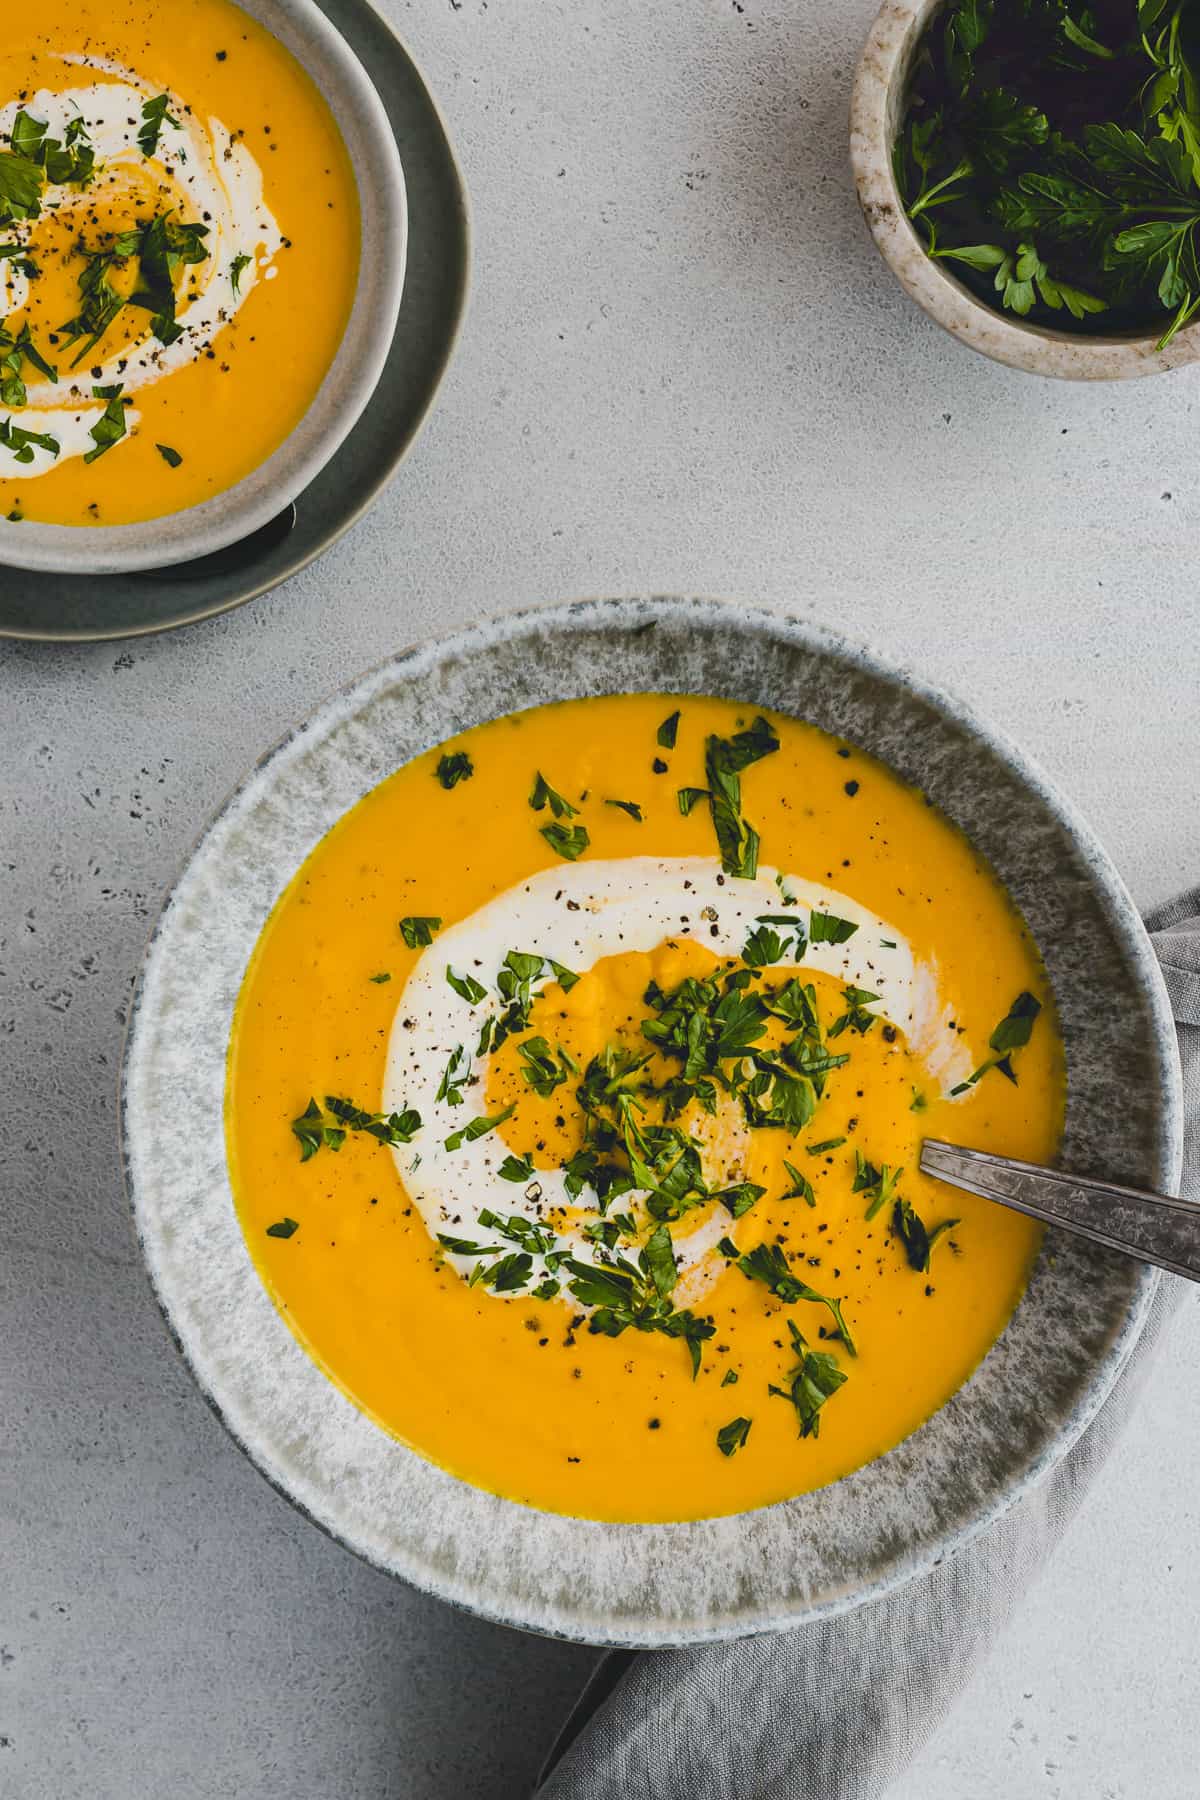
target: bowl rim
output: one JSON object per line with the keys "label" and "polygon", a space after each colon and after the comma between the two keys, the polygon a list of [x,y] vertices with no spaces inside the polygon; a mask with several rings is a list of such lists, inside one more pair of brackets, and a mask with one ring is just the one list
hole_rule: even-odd
{"label": "bowl rim", "polygon": [[[861,1583],[827,1589],[822,1596],[702,1618],[613,1621],[548,1603],[515,1602],[503,1584],[441,1565],[435,1555],[386,1558],[296,1491],[266,1446],[239,1428],[223,1398],[198,1365],[160,1277],[139,1196],[131,1074],[156,959],[194,862],[213,836],[234,821],[239,807],[282,756],[331,723],[339,705],[377,693],[390,678],[436,685],[439,661],[476,657],[505,640],[520,639],[533,653],[548,630],[566,633],[599,625],[640,631],[665,618],[714,622],[751,636],[774,636],[859,668],[913,694],[953,725],[973,735],[1029,787],[1085,855],[1108,922],[1137,975],[1151,1025],[1161,1081],[1153,1144],[1154,1179],[1168,1187],[1178,1182],[1182,1159],[1182,1099],[1177,1040],[1166,989],[1143,922],[1118,873],[1083,817],[1015,743],[970,705],[852,639],[793,615],[719,600],[654,597],[580,601],[495,615],[461,631],[398,651],[327,695],[260,757],[205,824],[167,892],[149,936],[133,994],[121,1062],[118,1114],[121,1158],[131,1221],[163,1321],[208,1404],[245,1454],[281,1495],[337,1542],[377,1568],[462,1609],[501,1624],[571,1641],[640,1648],[698,1645],[814,1622],[872,1603],[928,1572],[990,1528],[1049,1473],[1077,1442],[1109,1395],[1141,1334],[1159,1282],[1158,1272],[1147,1266],[1133,1279],[1130,1302],[1089,1371],[1077,1404],[1040,1451],[983,1497],[971,1499],[962,1523],[923,1545],[890,1547],[879,1571]],[[584,1533],[627,1531],[651,1536],[682,1528],[656,1525],[608,1526],[577,1519],[567,1522]],[[498,1501],[538,1524],[561,1518],[515,1502]],[[791,1503],[730,1516],[738,1524]],[[455,1487],[482,1494],[457,1477],[445,1476]],[[298,1354],[307,1357],[281,1323]]]}
{"label": "bowl rim", "polygon": [[314,0],[235,0],[304,70],[332,114],[351,161],[360,210],[360,262],[354,300],[335,354],[303,415],[271,453],[234,484],[189,507],[121,526],[64,526],[26,519],[16,526],[0,519],[0,565],[45,574],[134,575],[183,564],[225,549],[253,535],[287,508],[325,467],[359,421],[383,373],[397,325],[407,268],[408,210],[403,168],[395,135],[373,80],[350,44]]}
{"label": "bowl rim", "polygon": [[1200,321],[1182,329],[1162,351],[1156,347],[1162,332],[1080,335],[999,313],[973,294],[948,268],[930,258],[906,214],[894,174],[892,155],[898,108],[911,56],[929,20],[947,0],[883,0],[858,61],[851,96],[849,126],[850,161],[860,208],[880,254],[911,298],[948,334],[994,360],[1026,372],[1073,380],[1129,379],[1169,371],[1200,359]]}

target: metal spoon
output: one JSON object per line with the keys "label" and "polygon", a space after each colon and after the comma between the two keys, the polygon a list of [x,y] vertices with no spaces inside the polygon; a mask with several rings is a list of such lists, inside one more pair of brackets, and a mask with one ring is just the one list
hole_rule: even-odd
{"label": "metal spoon", "polygon": [[1182,1276],[1200,1282],[1200,1203],[1156,1194],[926,1139],[919,1163],[923,1173]]}

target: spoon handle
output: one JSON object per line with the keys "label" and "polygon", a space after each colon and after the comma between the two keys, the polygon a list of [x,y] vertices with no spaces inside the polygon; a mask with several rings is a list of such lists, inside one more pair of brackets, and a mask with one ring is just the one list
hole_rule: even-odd
{"label": "spoon handle", "polygon": [[1200,1281],[1200,1203],[1159,1195],[927,1139],[919,1162],[923,1173],[1016,1210],[1192,1280]]}

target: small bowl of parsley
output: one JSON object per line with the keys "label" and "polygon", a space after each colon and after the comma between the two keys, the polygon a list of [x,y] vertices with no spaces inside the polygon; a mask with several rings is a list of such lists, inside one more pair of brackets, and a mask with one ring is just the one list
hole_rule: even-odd
{"label": "small bowl of parsley", "polygon": [[1080,379],[1112,379],[1153,373],[1200,359],[1200,0],[886,0],[870,34],[857,73],[851,110],[851,155],[860,203],[878,249],[910,295],[950,333],[997,360],[1041,374]]}

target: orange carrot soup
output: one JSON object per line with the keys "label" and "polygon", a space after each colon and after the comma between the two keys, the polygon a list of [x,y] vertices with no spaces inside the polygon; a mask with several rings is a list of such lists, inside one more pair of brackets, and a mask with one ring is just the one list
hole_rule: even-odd
{"label": "orange carrot soup", "polygon": [[307,74],[283,47],[229,0],[42,0],[7,10],[0,45],[0,518],[67,525],[118,525],[155,518],[200,503],[234,484],[268,458],[302,419],[334,358],[352,308],[359,263],[359,207],[351,164],[333,116]]}
{"label": "orange carrot soup", "polygon": [[872,757],[808,725],[713,698],[636,695],[566,702],[485,724],[416,759],[374,790],[320,843],[277,904],[251,960],[237,1009],[228,1068],[227,1139],[236,1199],[249,1250],[288,1325],[333,1381],[384,1429],[465,1480],[531,1506],[604,1520],[665,1521],[734,1513],[828,1484],[905,1439],[967,1380],[1018,1303],[1041,1234],[1030,1221],[920,1176],[919,1143],[927,1133],[1036,1161],[1053,1156],[1064,1110],[1064,1061],[1045,973],[1031,937],[991,871],[943,816]]}

